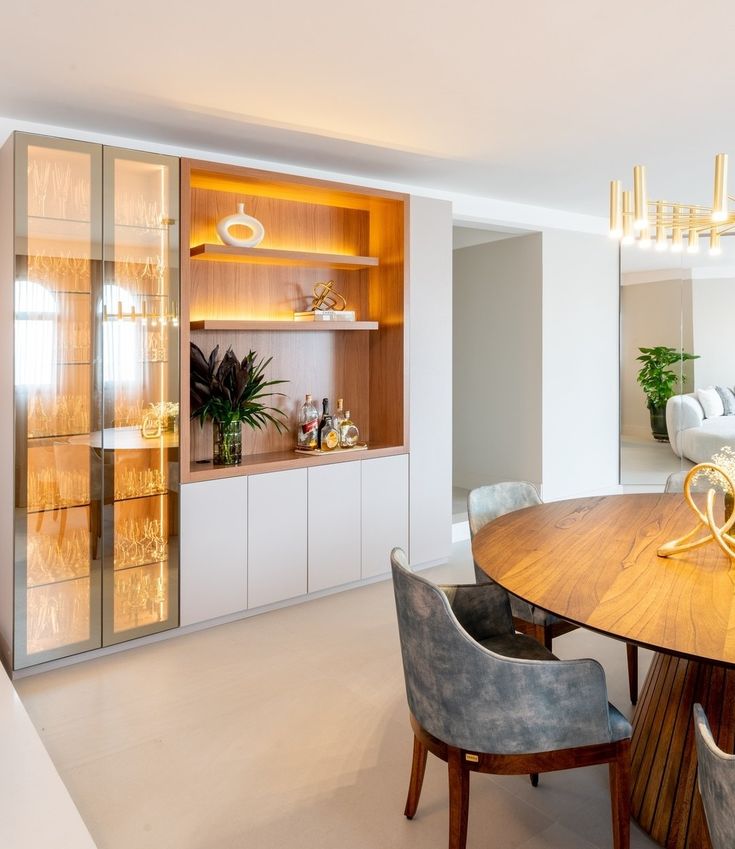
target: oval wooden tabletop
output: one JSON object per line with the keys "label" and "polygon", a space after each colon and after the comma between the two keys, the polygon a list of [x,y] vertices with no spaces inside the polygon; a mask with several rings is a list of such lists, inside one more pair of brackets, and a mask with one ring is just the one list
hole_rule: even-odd
{"label": "oval wooden tabletop", "polygon": [[714,543],[688,553],[662,559],[656,552],[660,545],[693,529],[697,519],[681,494],[632,494],[578,499],[544,504],[510,513],[487,524],[473,539],[473,555],[478,566],[506,589],[533,604],[568,620],[631,642],[677,654],[735,665],[735,568],[732,562]]}

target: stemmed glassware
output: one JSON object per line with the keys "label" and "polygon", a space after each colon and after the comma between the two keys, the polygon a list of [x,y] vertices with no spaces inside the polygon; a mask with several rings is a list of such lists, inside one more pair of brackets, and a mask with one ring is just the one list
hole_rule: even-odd
{"label": "stemmed glassware", "polygon": [[117,574],[115,580],[115,622],[121,625],[124,620],[132,621],[133,626],[141,625],[141,618],[144,622],[161,621],[166,617],[167,592],[164,579],[160,576],[154,578],[150,573],[139,569],[134,569]]}
{"label": "stemmed glassware", "polygon": [[31,197],[34,201],[31,205],[29,197],[29,213],[32,208],[32,213],[44,217],[46,214],[46,201],[51,175],[51,163],[47,161],[40,161],[32,160],[28,165],[29,186],[31,190]]}
{"label": "stemmed glassware", "polygon": [[89,401],[86,395],[64,394],[50,397],[38,392],[29,397],[28,410],[28,437],[32,438],[89,433]]}
{"label": "stemmed glassware", "polygon": [[129,469],[115,474],[115,499],[133,498],[161,494],[165,494],[167,486],[165,475],[158,469],[133,470]]}
{"label": "stemmed glassware", "polygon": [[28,511],[37,511],[89,504],[90,495],[89,474],[81,471],[55,470],[51,468],[46,468],[28,473],[27,507]]}
{"label": "stemmed glassware", "polygon": [[115,568],[120,569],[163,561],[167,559],[168,542],[163,533],[161,520],[147,518],[141,521],[136,519],[129,519],[116,523],[114,550]]}

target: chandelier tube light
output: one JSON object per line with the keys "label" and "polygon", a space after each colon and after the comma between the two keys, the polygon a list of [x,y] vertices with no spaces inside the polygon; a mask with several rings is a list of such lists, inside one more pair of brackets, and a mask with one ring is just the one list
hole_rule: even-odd
{"label": "chandelier tube light", "polygon": [[659,200],[656,204],[656,230],[655,247],[656,251],[661,252],[668,250],[668,243],[666,229],[663,222],[663,202]]}
{"label": "chandelier tube light", "polygon": [[720,152],[715,158],[714,190],[712,208],[694,204],[648,199],[645,167],[637,164],[633,169],[633,191],[623,190],[619,179],[610,182],[610,236],[620,240],[621,244],[628,245],[637,241],[641,249],[650,247],[654,235],[656,251],[666,251],[670,245],[672,252],[681,252],[683,248],[683,235],[686,230],[688,252],[695,253],[699,251],[699,239],[708,235],[711,255],[721,254],[721,235],[735,233],[735,210],[730,209],[729,202],[735,199],[727,194],[728,155]]}
{"label": "chandelier tube light", "polygon": [[610,236],[617,239],[621,238],[623,234],[623,223],[622,212],[620,202],[621,184],[619,180],[612,180],[610,186]]}
{"label": "chandelier tube light", "polygon": [[622,235],[621,244],[625,245],[634,243],[632,212],[632,199],[630,191],[622,191]]}
{"label": "chandelier tube light", "polygon": [[646,191],[645,170],[644,166],[636,165],[634,168],[634,229],[639,232],[648,226],[648,215]]}
{"label": "chandelier tube light", "polygon": [[681,211],[681,207],[677,205],[673,207],[672,226],[671,247],[672,253],[678,253],[682,252],[683,245],[682,240]]}
{"label": "chandelier tube light", "polygon": [[696,211],[691,209],[689,211],[689,221],[690,225],[688,230],[687,243],[687,252],[691,254],[699,252],[699,234],[695,224],[696,220],[692,213]]}
{"label": "chandelier tube light", "polygon": [[714,196],[711,220],[718,223],[728,220],[728,200],[726,191],[727,173],[727,155],[721,153],[716,155],[715,164]]}

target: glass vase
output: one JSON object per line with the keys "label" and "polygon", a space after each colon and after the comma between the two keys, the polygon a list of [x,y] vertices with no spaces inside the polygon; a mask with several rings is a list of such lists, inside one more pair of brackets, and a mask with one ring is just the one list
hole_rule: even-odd
{"label": "glass vase", "polygon": [[213,461],[215,466],[229,466],[241,464],[242,456],[242,425],[240,421],[215,421],[213,423]]}

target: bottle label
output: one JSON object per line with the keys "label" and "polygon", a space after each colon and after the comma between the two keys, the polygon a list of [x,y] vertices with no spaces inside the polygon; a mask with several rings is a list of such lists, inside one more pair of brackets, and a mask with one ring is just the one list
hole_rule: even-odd
{"label": "bottle label", "polygon": [[301,425],[302,432],[306,434],[312,431],[317,429],[318,423],[318,419],[314,419]]}

